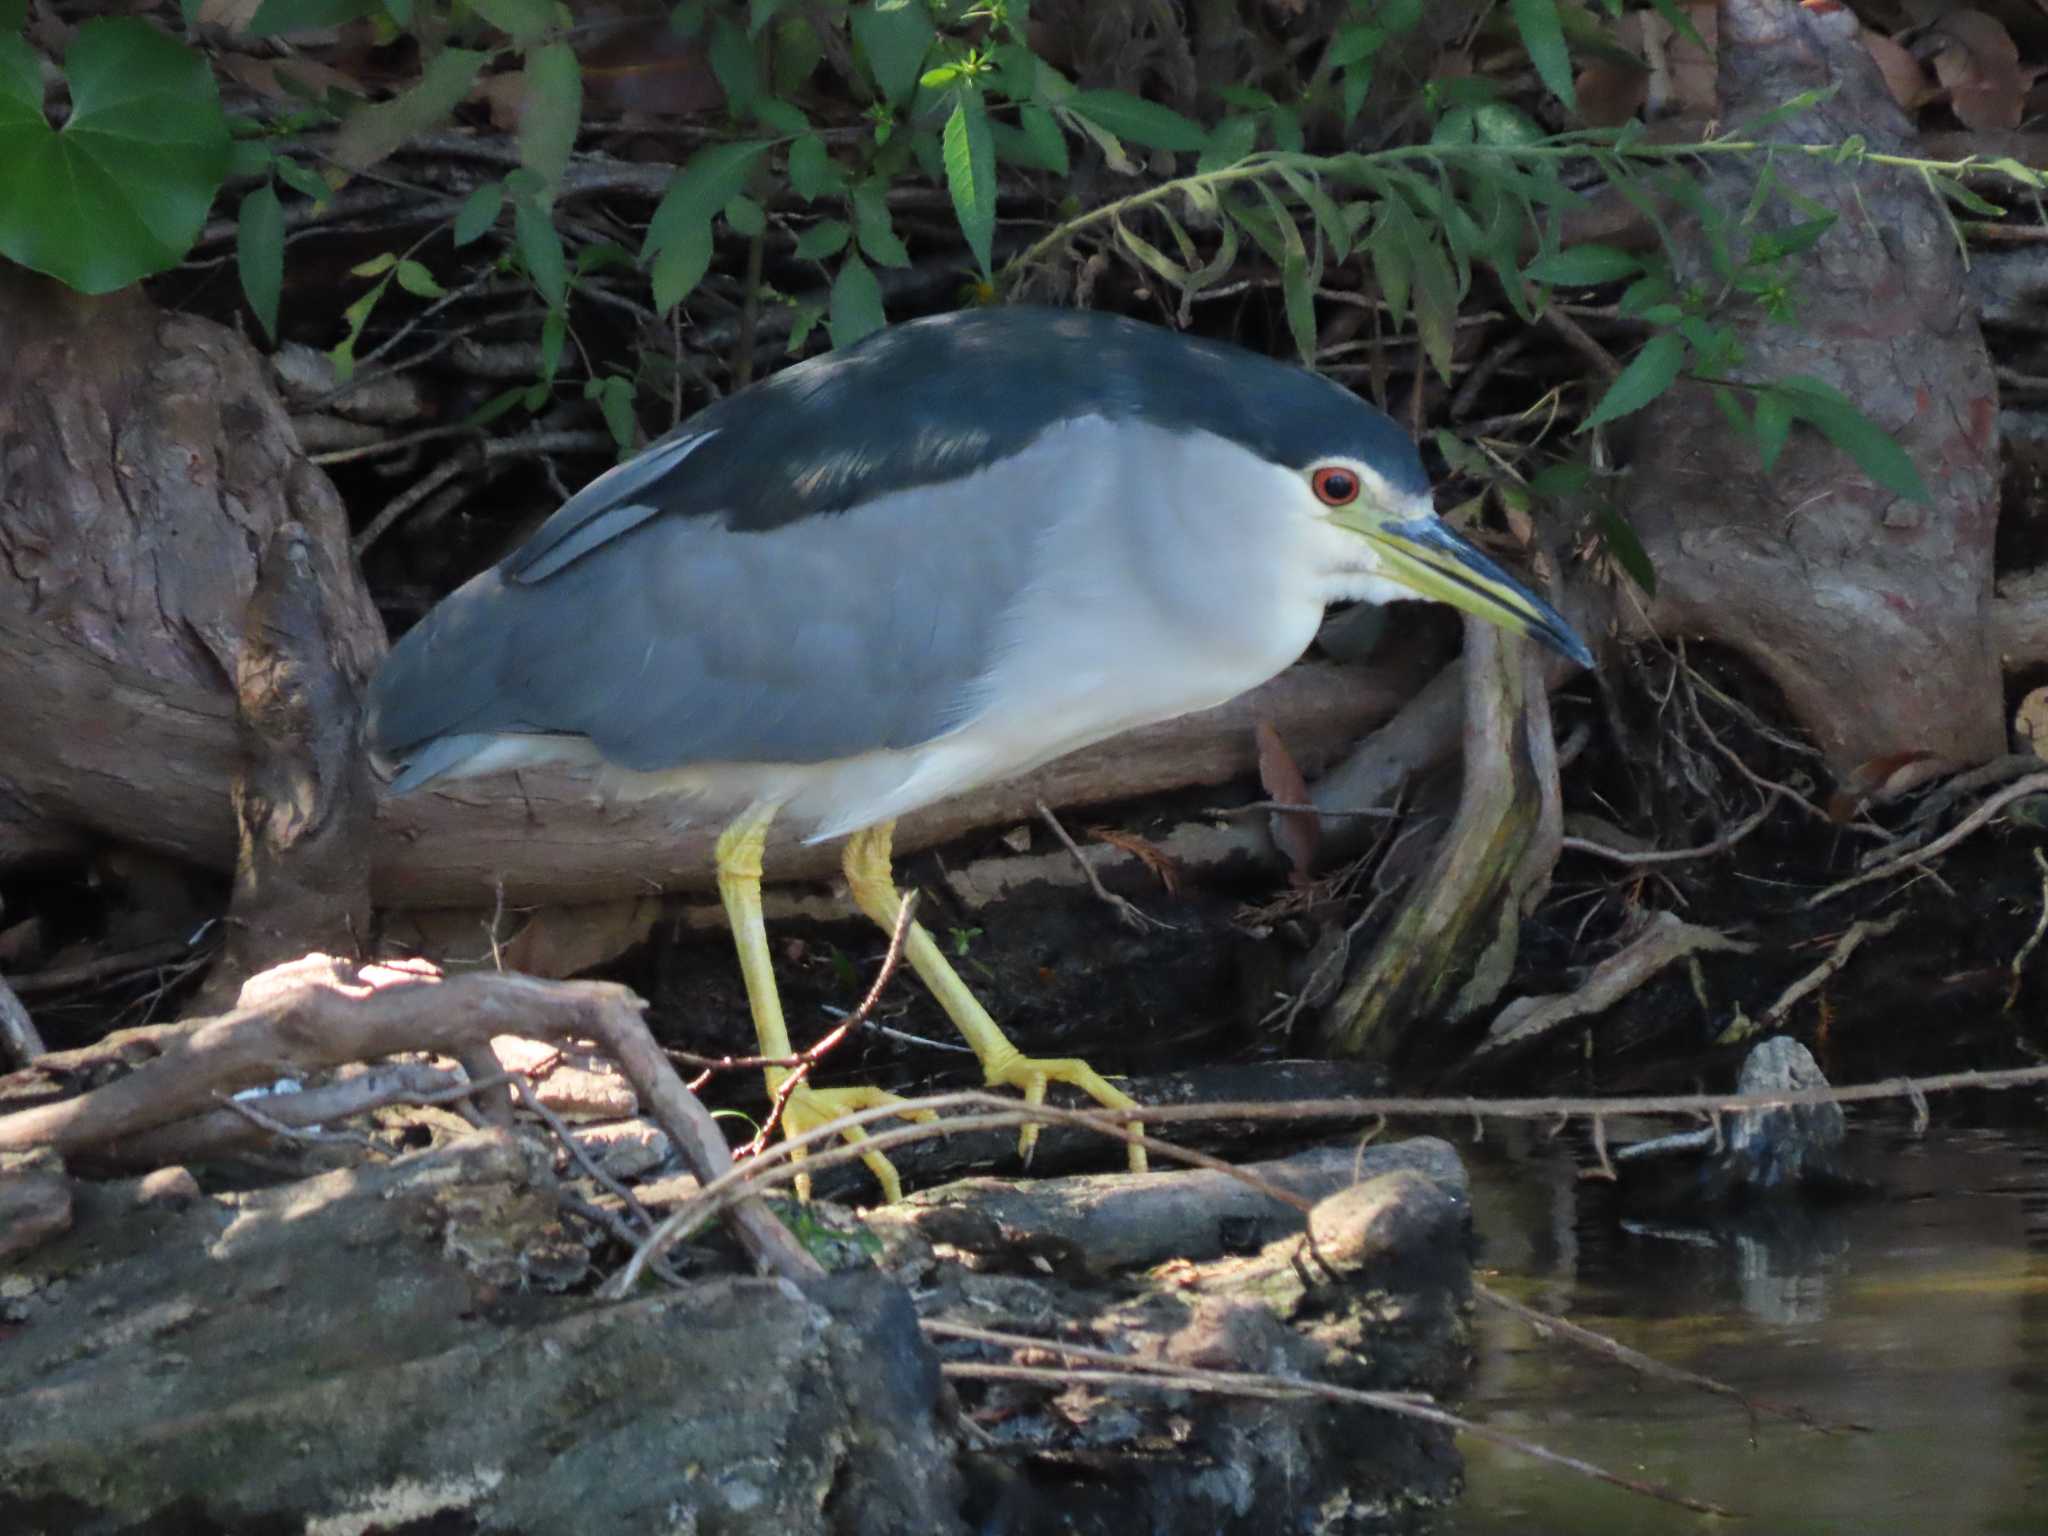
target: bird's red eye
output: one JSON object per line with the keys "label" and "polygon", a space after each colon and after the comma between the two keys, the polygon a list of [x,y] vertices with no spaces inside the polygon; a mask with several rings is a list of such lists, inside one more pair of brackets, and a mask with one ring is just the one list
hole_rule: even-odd
{"label": "bird's red eye", "polygon": [[1311,481],[1313,490],[1322,502],[1333,507],[1346,505],[1358,499],[1361,488],[1359,478],[1355,472],[1340,466],[1325,466],[1314,471]]}

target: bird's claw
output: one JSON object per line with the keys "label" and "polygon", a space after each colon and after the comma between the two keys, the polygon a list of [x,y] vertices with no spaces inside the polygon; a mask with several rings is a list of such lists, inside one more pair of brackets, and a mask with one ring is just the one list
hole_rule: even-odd
{"label": "bird's claw", "polygon": [[[1138,1109],[1135,1099],[1114,1086],[1084,1060],[1035,1058],[1018,1055],[986,1067],[987,1085],[1018,1088],[1028,1106],[1043,1104],[1049,1084],[1058,1082],[1075,1088],[1109,1109]],[[1027,1166],[1030,1162],[1041,1127],[1036,1121],[1026,1124],[1019,1132],[1019,1157]],[[1148,1162],[1144,1145],[1134,1140],[1128,1144],[1130,1171],[1138,1173],[1147,1172]],[[1135,1121],[1127,1123],[1127,1129],[1142,1135],[1143,1125]]]}
{"label": "bird's claw", "polygon": [[[781,1124],[785,1138],[794,1139],[862,1110],[902,1105],[900,1097],[881,1089],[860,1085],[816,1089],[806,1084],[793,1089],[782,1109]],[[900,1177],[888,1157],[879,1151],[864,1151],[860,1158],[881,1185],[884,1203],[896,1203],[904,1197]],[[861,1126],[847,1125],[839,1133],[848,1144],[857,1146],[868,1140],[868,1133]],[[933,1111],[905,1109],[900,1112],[903,1119],[929,1121],[937,1118]],[[810,1200],[810,1182],[807,1174],[799,1174],[795,1182],[799,1200]],[[792,1153],[792,1159],[800,1162],[808,1153],[801,1149]]]}

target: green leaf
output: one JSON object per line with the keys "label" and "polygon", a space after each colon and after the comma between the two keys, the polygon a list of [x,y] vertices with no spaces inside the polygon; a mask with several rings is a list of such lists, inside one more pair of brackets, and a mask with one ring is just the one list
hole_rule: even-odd
{"label": "green leaf", "polygon": [[1612,382],[1578,430],[1586,431],[1641,409],[1666,391],[1682,371],[1687,357],[1686,343],[1677,334],[1667,332],[1652,337]]}
{"label": "green leaf", "polygon": [[1411,296],[1416,324],[1423,351],[1442,379],[1450,380],[1455,347],[1455,331],[1459,293],[1456,276],[1442,249],[1431,239],[1402,198],[1391,198],[1389,227],[1398,240],[1412,278]]}
{"label": "green leaf", "polygon": [[232,143],[206,59],[137,18],[92,19],[80,26],[64,61],[73,110],[61,132],[44,117],[41,65],[22,37],[0,35],[0,219],[0,254],[87,293],[106,293],[175,264],[192,247],[228,167]]}
{"label": "green leaf", "polygon": [[553,0],[468,0],[470,8],[513,39],[519,46],[524,47],[545,34],[553,26],[555,9]]}
{"label": "green leaf", "polygon": [[996,214],[996,179],[994,146],[985,107],[978,89],[961,89],[943,130],[942,145],[946,177],[957,219],[984,279],[992,279],[991,253]]}
{"label": "green leaf", "polygon": [[1929,172],[1929,181],[1946,199],[1964,209],[1986,218],[2002,218],[2008,210],[1985,198],[1956,178]]}
{"label": "green leaf", "polygon": [[799,107],[778,97],[764,94],[756,99],[752,108],[753,119],[783,137],[791,138],[811,132],[811,123]]}
{"label": "green leaf", "polygon": [[242,33],[246,37],[259,38],[299,31],[330,28],[370,15],[381,8],[377,0],[263,0]]}
{"label": "green leaf", "polygon": [[795,305],[785,353],[792,357],[798,356],[816,327],[825,318],[825,306],[812,302],[802,302]]}
{"label": "green leaf", "polygon": [[514,386],[492,397],[468,416],[461,425],[469,427],[481,427],[498,419],[519,405],[526,391],[525,386]]}
{"label": "green leaf", "polygon": [[552,305],[543,319],[540,333],[539,358],[542,380],[551,382],[558,374],[567,336],[567,318],[565,306]]}
{"label": "green leaf", "polygon": [[788,156],[788,176],[791,187],[806,202],[841,192],[846,188],[844,175],[832,160],[822,139],[814,135],[804,135],[791,144]]}
{"label": "green leaf", "polygon": [[664,244],[654,260],[651,274],[654,303],[658,312],[666,314],[693,291],[709,269],[714,250],[711,226],[708,218]]}
{"label": "green leaf", "polygon": [[880,286],[873,273],[858,256],[850,254],[842,264],[831,289],[828,317],[828,328],[834,348],[847,346],[884,327],[885,317]]}
{"label": "green leaf", "polygon": [[1250,116],[1233,116],[1224,119],[1211,134],[1197,163],[1197,172],[1218,170],[1235,164],[1251,154],[1256,146],[1260,129],[1260,119]]}
{"label": "green leaf", "polygon": [[1538,74],[1547,88],[1569,109],[1577,111],[1570,56],[1555,0],[1510,0],[1510,10]]}
{"label": "green leaf", "polygon": [[477,187],[464,202],[454,221],[453,242],[458,247],[473,243],[495,224],[501,212],[505,195],[503,183],[493,181]]}
{"label": "green leaf", "polygon": [[1836,221],[1836,215],[1830,214],[1796,223],[1784,229],[1762,234],[1755,240],[1749,253],[1749,261],[1755,263],[1774,263],[1810,249]]}
{"label": "green leaf", "polygon": [[765,230],[765,214],[761,204],[744,194],[738,194],[725,205],[723,215],[727,225],[735,235],[749,239],[762,235]]}
{"label": "green leaf", "polygon": [[336,136],[333,154],[339,164],[360,172],[386,158],[411,137],[444,123],[469,92],[488,54],[450,47],[433,57],[418,84],[392,100],[363,107],[350,115]]}
{"label": "green leaf", "polygon": [[378,276],[390,272],[397,264],[399,258],[394,252],[386,251],[360,262],[349,269],[350,275],[365,278]]}
{"label": "green leaf", "polygon": [[1978,168],[1985,172],[2002,175],[2032,189],[2041,189],[2048,184],[2048,177],[2041,171],[2026,165],[2009,156],[1994,156],[1981,161]]}
{"label": "green leaf", "polygon": [[638,436],[638,422],[633,410],[634,392],[631,380],[622,376],[614,375],[599,379],[592,379],[586,382],[586,398],[595,398],[617,448],[623,456],[635,447]]}
{"label": "green leaf", "polygon": [[237,262],[244,293],[266,336],[275,343],[283,274],[284,227],[281,203],[273,186],[266,182],[244,196],[239,209],[237,231]]}
{"label": "green leaf", "polygon": [[1753,430],[1761,462],[1766,474],[1771,472],[1788,438],[1793,419],[1792,411],[1782,394],[1775,390],[1766,389],[1758,394]]}
{"label": "green leaf", "polygon": [[1355,120],[1370,92],[1373,81],[1373,69],[1369,62],[1353,66],[1342,73],[1342,100],[1344,121],[1348,125]]}
{"label": "green leaf", "polygon": [[274,162],[275,174],[289,186],[319,206],[333,196],[333,187],[313,170],[288,156],[279,155]]}
{"label": "green leaf", "polygon": [[567,263],[559,235],[546,208],[528,199],[518,199],[514,209],[515,241],[522,261],[539,291],[552,307],[560,308],[567,298]]}
{"label": "green leaf", "polygon": [[1348,257],[1352,238],[1351,230],[1340,211],[1315,178],[1282,164],[1275,169],[1293,194],[1310,212],[1320,233],[1329,246],[1333,258],[1341,263]]}
{"label": "green leaf", "polygon": [[573,47],[558,42],[531,52],[526,59],[524,100],[517,132],[522,165],[534,171],[543,181],[551,198],[560,184],[575,145],[582,111],[582,71]]}
{"label": "green leaf", "polygon": [[1019,129],[1032,146],[1042,167],[1062,176],[1068,173],[1070,166],[1066,137],[1052,113],[1043,107],[1027,103],[1019,108]]}
{"label": "green leaf", "polygon": [[1217,94],[1225,104],[1244,112],[1269,112],[1279,108],[1279,102],[1267,92],[1251,87],[1226,85],[1219,88]]}
{"label": "green leaf", "polygon": [[1592,479],[1591,467],[1582,462],[1566,461],[1549,465],[1529,479],[1527,489],[1532,495],[1546,499],[1558,499],[1583,489]]}
{"label": "green leaf", "polygon": [[1408,260],[1407,243],[1395,226],[1397,207],[1406,212],[1405,205],[1392,202],[1383,205],[1370,243],[1370,250],[1376,282],[1387,304],[1391,323],[1398,328],[1405,323],[1412,279],[1412,269]]}
{"label": "green leaf", "polygon": [[1869,478],[1881,486],[1909,499],[1925,502],[1932,499],[1915,465],[1900,444],[1839,392],[1818,379],[1792,375],[1772,387],[1794,417],[1819,429],[1836,446],[1848,454]]}
{"label": "green leaf", "polygon": [[1129,229],[1120,219],[1112,221],[1117,239],[1143,264],[1175,287],[1186,286],[1190,276],[1188,269]]}
{"label": "green leaf", "polygon": [[400,288],[413,296],[432,300],[447,297],[447,291],[433,276],[430,270],[417,260],[401,259],[396,265],[394,276]]}
{"label": "green leaf", "polygon": [[722,16],[713,20],[708,60],[734,114],[745,117],[763,93],[759,53],[752,38],[732,19]]}
{"label": "green leaf", "polygon": [[1381,27],[1369,24],[1355,24],[1339,29],[1325,51],[1321,68],[1334,72],[1370,59],[1376,55],[1386,40],[1386,33]]}
{"label": "green leaf", "polygon": [[1654,597],[1656,590],[1656,575],[1653,564],[1634,527],[1611,506],[1602,506],[1596,517],[1596,525],[1607,551],[1646,595]]}
{"label": "green leaf", "polygon": [[1120,140],[1113,134],[1086,116],[1061,107],[1056,114],[1060,121],[1083,133],[1095,143],[1102,153],[1109,169],[1118,175],[1135,175],[1139,169],[1127,154]]}
{"label": "green leaf", "polygon": [[1473,106],[1473,127],[1477,143],[1512,148],[1524,148],[1538,144],[1548,137],[1543,128],[1526,114],[1513,106],[1499,102],[1486,102]]}
{"label": "green leaf", "polygon": [[791,0],[749,0],[748,32],[750,36],[757,36],[773,22],[777,15],[789,4]]}
{"label": "green leaf", "polygon": [[1312,368],[1316,360],[1317,333],[1312,280],[1305,253],[1297,243],[1290,251],[1282,263],[1282,288],[1285,311],[1292,337],[1303,365]]}
{"label": "green leaf", "polygon": [[1643,270],[1641,259],[1631,253],[1603,244],[1583,244],[1540,256],[1528,263],[1524,270],[1527,276],[1541,282],[1562,286],[1593,286],[1634,276]]}
{"label": "green leaf", "polygon": [[1269,184],[1261,180],[1257,184],[1271,215],[1281,243],[1281,269],[1283,305],[1292,338],[1304,367],[1314,367],[1318,338],[1313,293],[1318,273],[1312,271],[1301,233],[1289,211]]}
{"label": "green leaf", "polygon": [[1200,126],[1172,109],[1123,92],[1111,90],[1079,91],[1065,104],[1076,113],[1116,136],[1156,149],[1172,151],[1200,151],[1207,145],[1209,136]]}
{"label": "green leaf", "polygon": [[269,178],[274,156],[269,144],[256,140],[236,138],[231,141],[229,161],[226,176],[228,180]]}
{"label": "green leaf", "polygon": [[881,182],[871,181],[853,189],[852,200],[856,234],[861,250],[869,258],[887,267],[907,267],[911,264],[908,250],[895,232],[885,197],[885,187]]}
{"label": "green leaf", "polygon": [[850,227],[840,219],[823,219],[802,234],[795,244],[795,254],[799,259],[822,260],[836,254],[846,247],[851,236]]}
{"label": "green leaf", "polygon": [[1185,283],[1186,291],[1193,293],[1219,281],[1233,273],[1240,244],[1239,226],[1232,219],[1220,219],[1221,235],[1218,246],[1207,264],[1189,273]]}
{"label": "green leaf", "polygon": [[752,166],[769,147],[766,141],[744,141],[701,148],[672,180],[651,220],[642,250],[643,260],[662,251],[672,242],[701,228],[708,241],[710,220],[745,187]]}
{"label": "green leaf", "polygon": [[912,0],[903,4],[862,4],[851,16],[852,34],[883,100],[895,106],[907,101],[916,88],[924,67],[924,61],[937,34],[923,0]]}

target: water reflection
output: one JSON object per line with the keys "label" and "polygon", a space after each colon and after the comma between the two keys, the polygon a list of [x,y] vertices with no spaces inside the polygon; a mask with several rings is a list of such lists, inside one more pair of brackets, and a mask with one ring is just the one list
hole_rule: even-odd
{"label": "water reflection", "polygon": [[1539,1467],[1511,1453],[1467,1442],[1469,1495],[1440,1529],[1447,1536],[1591,1536],[1700,1530],[1742,1536],[1836,1533],[2048,1536],[2048,1131],[1930,1131],[1920,1138],[1864,1120],[1851,1137],[1887,1192],[1878,1200],[1713,1225],[1672,1215],[1624,1216],[1602,1190],[1579,1183],[1568,1152],[1531,1141],[1469,1149],[1483,1264],[1494,1287],[1614,1336],[1663,1360],[1717,1377],[1761,1398],[1799,1404],[1826,1420],[1869,1424],[1870,1433],[1828,1436],[1769,1419],[1754,1426],[1733,1402],[1651,1382],[1534,1338],[1528,1329],[1485,1307],[1476,1319],[1480,1361],[1466,1413],[1557,1448],[1743,1511],[1740,1521],[1710,1520]]}

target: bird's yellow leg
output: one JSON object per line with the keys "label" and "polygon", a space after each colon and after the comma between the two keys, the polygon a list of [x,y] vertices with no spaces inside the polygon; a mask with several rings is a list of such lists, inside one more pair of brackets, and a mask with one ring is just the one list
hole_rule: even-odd
{"label": "bird's yellow leg", "polygon": [[[760,894],[763,846],[777,807],[770,805],[751,808],[728,827],[715,844],[718,887],[731,926],[761,1054],[775,1059],[794,1056],[774,978]],[[898,1102],[896,1096],[872,1087],[818,1089],[800,1083],[784,1105],[781,1123],[785,1136],[796,1137],[851,1112]],[[894,1202],[902,1198],[900,1178],[884,1154],[870,1150],[862,1159],[881,1185],[885,1201]],[[770,1095],[778,1094],[793,1069],[772,1066],[764,1070]],[[850,1126],[842,1134],[850,1144],[867,1140],[866,1131]],[[798,1179],[799,1198],[809,1199],[809,1180]]]}
{"label": "bird's yellow leg", "polygon": [[[951,965],[923,925],[913,921],[905,937],[904,957],[978,1056],[988,1085],[1018,1087],[1028,1105],[1042,1104],[1050,1082],[1072,1085],[1108,1108],[1136,1109],[1136,1102],[1080,1059],[1027,1058],[1012,1044]],[[843,868],[857,906],[883,930],[894,933],[903,900],[891,876],[892,821],[854,833],[844,849]],[[1033,1123],[1020,1132],[1019,1154],[1028,1160],[1040,1128]],[[1132,1171],[1146,1171],[1145,1148],[1133,1142],[1129,1148]],[[1141,1132],[1143,1126],[1133,1121],[1130,1128]]]}

